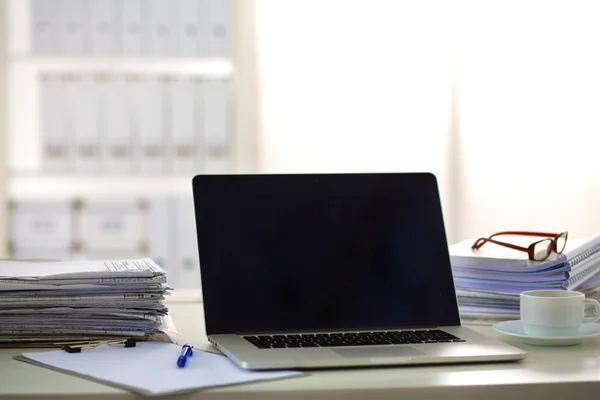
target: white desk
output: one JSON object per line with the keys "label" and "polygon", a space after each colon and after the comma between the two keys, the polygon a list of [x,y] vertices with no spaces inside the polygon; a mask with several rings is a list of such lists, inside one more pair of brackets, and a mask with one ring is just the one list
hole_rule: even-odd
{"label": "white desk", "polygon": [[[577,346],[549,348],[526,345],[512,339],[508,342],[529,351],[529,357],[522,362],[441,366],[404,367],[317,371],[306,377],[195,392],[171,397],[175,399],[212,398],[218,399],[313,398],[376,399],[380,398],[425,399],[435,398],[454,399],[545,399],[600,398],[600,338],[592,338]],[[68,375],[13,360],[13,356],[24,351],[16,349],[0,349],[0,399],[140,399],[128,392]],[[203,314],[201,304],[170,304],[169,308],[183,340],[201,348],[210,347],[204,338]],[[473,327],[484,333],[501,337],[488,327]]]}

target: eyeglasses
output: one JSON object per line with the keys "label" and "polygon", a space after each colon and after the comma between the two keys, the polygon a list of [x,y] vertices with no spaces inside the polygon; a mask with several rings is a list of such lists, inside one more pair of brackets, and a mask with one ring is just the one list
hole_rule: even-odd
{"label": "eyeglasses", "polygon": [[[484,244],[488,242],[507,247],[516,250],[528,253],[529,259],[533,261],[542,261],[547,259],[553,251],[554,253],[560,254],[564,251],[568,237],[568,231],[556,234],[557,233],[530,232],[524,231],[507,231],[495,233],[487,238],[483,237],[476,240],[472,247],[473,250],[479,250]],[[526,236],[547,237],[529,245],[528,247],[524,247],[496,240],[491,238],[502,235],[515,235]]]}

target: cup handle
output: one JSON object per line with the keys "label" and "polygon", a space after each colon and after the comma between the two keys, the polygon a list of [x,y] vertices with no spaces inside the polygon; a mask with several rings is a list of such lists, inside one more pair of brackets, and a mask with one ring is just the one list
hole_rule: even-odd
{"label": "cup handle", "polygon": [[585,299],[585,304],[589,304],[593,305],[595,309],[595,314],[591,317],[584,317],[583,322],[586,323],[592,323],[598,321],[600,318],[600,304],[597,300],[591,299]]}

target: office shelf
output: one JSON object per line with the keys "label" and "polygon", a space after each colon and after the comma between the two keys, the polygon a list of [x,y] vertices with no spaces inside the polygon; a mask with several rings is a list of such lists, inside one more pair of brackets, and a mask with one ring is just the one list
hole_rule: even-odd
{"label": "office shelf", "polygon": [[156,73],[201,76],[212,78],[229,78],[235,73],[234,62],[230,59],[219,57],[181,57],[175,56],[171,57],[145,56],[109,56],[87,55],[76,56],[64,55],[47,56],[41,55],[20,55],[8,55],[8,61],[13,68],[20,70],[24,69],[33,73],[37,73],[41,71],[75,71],[79,72],[96,71],[101,71],[139,73]]}
{"label": "office shelf", "polygon": [[26,174],[12,174],[8,186],[8,191],[12,199],[18,199],[53,198],[95,197],[121,197],[126,198],[138,196],[150,196],[168,193],[172,195],[191,195],[191,182],[193,174],[186,175],[176,174],[166,174],[158,176],[147,174],[129,174],[107,173],[73,175],[24,173]]}
{"label": "office shelf", "polygon": [[7,256],[5,244],[9,241],[7,229],[8,214],[6,205],[12,200],[79,199],[108,197],[117,198],[143,198],[158,195],[191,196],[191,180],[195,173],[149,173],[100,171],[96,173],[49,173],[44,170],[41,146],[42,140],[40,116],[40,73],[55,72],[160,75],[214,79],[227,79],[230,83],[233,97],[230,122],[233,127],[231,149],[231,172],[252,172],[258,169],[257,138],[258,124],[256,102],[257,95],[255,41],[254,0],[234,0],[233,36],[234,52],[230,57],[127,55],[98,55],[92,54],[68,55],[60,54],[44,55],[31,53],[30,22],[31,0],[0,1],[0,76],[5,78],[0,80],[0,258]]}

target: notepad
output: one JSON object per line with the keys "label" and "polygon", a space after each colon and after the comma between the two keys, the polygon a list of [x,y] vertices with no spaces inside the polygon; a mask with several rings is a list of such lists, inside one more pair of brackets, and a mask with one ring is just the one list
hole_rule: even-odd
{"label": "notepad", "polygon": [[69,353],[62,350],[24,353],[14,359],[86,378],[140,394],[149,396],[170,394],[207,388],[269,380],[288,378],[304,375],[304,373],[293,371],[261,372],[244,370],[238,367],[224,356],[203,351],[195,351],[184,368],[179,368],[176,363],[181,351],[181,346],[169,343],[155,342],[141,342],[131,348],[103,346],[79,353]]}

